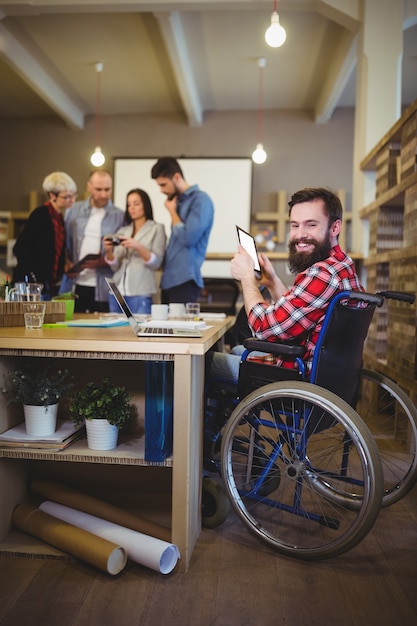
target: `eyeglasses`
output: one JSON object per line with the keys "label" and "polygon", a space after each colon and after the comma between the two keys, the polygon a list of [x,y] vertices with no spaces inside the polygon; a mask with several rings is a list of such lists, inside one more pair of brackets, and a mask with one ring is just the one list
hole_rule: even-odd
{"label": "eyeglasses", "polygon": [[60,198],[66,201],[67,201],[71,200],[75,198],[77,194],[75,193],[68,194],[64,196],[63,196],[58,193],[57,196],[57,198]]}

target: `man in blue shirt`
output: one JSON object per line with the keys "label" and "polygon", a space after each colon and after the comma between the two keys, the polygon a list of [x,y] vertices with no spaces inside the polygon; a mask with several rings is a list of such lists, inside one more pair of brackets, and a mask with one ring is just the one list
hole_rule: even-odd
{"label": "man in blue shirt", "polygon": [[161,285],[161,301],[166,304],[173,302],[184,303],[198,301],[204,284],[201,272],[201,267],[204,261],[214,217],[214,207],[211,198],[196,185],[189,185],[184,178],[182,170],[176,159],[172,157],[163,157],[158,160],[152,168],[151,175],[167,198],[164,204],[171,216],[171,234],[165,255]]}

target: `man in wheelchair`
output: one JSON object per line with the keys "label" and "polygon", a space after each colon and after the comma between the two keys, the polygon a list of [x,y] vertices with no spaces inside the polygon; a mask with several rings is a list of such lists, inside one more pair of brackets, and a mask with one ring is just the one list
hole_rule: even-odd
{"label": "man in wheelchair", "polygon": [[[288,341],[304,348],[302,357],[306,364],[306,376],[308,377],[317,340],[328,305],[336,293],[347,290],[364,291],[355,270],[353,260],[338,246],[338,236],[340,232],[343,212],[340,200],[333,192],[325,188],[305,188],[293,194],[289,203],[290,234],[288,264],[291,271],[296,275],[293,284],[289,289],[278,276],[266,255],[260,254],[262,273],[261,282],[256,278],[252,259],[240,245],[231,263],[231,276],[241,282],[244,306],[248,320],[248,327],[254,337],[265,342]],[[211,398],[206,404],[205,429],[205,457],[214,444],[217,432],[224,424],[233,408],[230,399],[239,395],[237,388],[243,346],[236,346],[231,354],[212,351],[208,353],[206,362],[207,388],[213,380],[214,394],[209,391]],[[252,353],[248,358],[260,360],[287,369],[286,378],[291,378],[297,366],[294,359],[287,360],[269,355]],[[272,298],[271,304],[266,302],[260,292],[261,284],[266,287]]]}

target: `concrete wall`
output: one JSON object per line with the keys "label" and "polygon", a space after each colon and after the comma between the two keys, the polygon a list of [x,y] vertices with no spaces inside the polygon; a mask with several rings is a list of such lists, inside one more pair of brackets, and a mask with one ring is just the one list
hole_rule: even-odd
{"label": "concrete wall", "polygon": [[[324,125],[316,125],[306,111],[265,111],[263,122],[263,143],[269,157],[264,165],[254,166],[252,211],[274,211],[276,204],[276,191],[282,189],[287,190],[289,194],[304,186],[326,186],[347,191],[346,208],[350,209],[352,182],[354,109],[341,109],[336,112],[331,122]],[[76,180],[82,197],[90,168],[89,157],[95,145],[95,121],[92,117],[87,120],[85,129],[81,131],[68,128],[57,118],[34,118],[27,120],[2,118],[0,122],[0,135],[2,147],[0,158],[0,210],[23,211],[28,209],[30,190],[37,190],[41,193],[43,176],[55,170],[65,170]],[[189,128],[181,116],[172,115],[138,116],[128,115],[103,118],[101,124],[101,146],[107,158],[107,167],[112,170],[114,157],[157,157],[165,155],[196,157],[237,157],[250,155],[255,147],[257,120],[255,112],[226,112],[207,115],[202,128]],[[140,180],[132,181],[132,187],[142,184]],[[230,185],[239,185],[239,181],[230,180]],[[191,184],[199,181],[188,180]]]}

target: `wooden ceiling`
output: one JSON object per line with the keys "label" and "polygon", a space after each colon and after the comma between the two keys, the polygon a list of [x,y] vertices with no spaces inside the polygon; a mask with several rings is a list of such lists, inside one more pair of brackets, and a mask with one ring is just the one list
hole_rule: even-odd
{"label": "wooden ceiling", "polygon": [[[56,0],[0,1],[0,117],[27,117],[55,115],[71,126],[83,129],[86,116],[94,114],[96,107],[96,62],[104,63],[101,78],[101,113],[105,115],[181,112],[189,125],[199,126],[212,111],[256,110],[258,105],[259,57],[267,59],[263,75],[263,108],[276,110],[301,109],[310,111],[317,122],[328,122],[337,107],[352,107],[355,103],[356,36],[360,25],[360,0],[330,0],[326,1],[282,0],[277,3],[281,23],[287,31],[287,40],[281,48],[272,49],[264,42],[264,32],[269,24],[274,4],[272,0],[133,1]],[[408,0],[404,23],[402,71],[402,104],[408,106],[417,96],[417,0]],[[394,0],[402,12],[403,0]]]}

